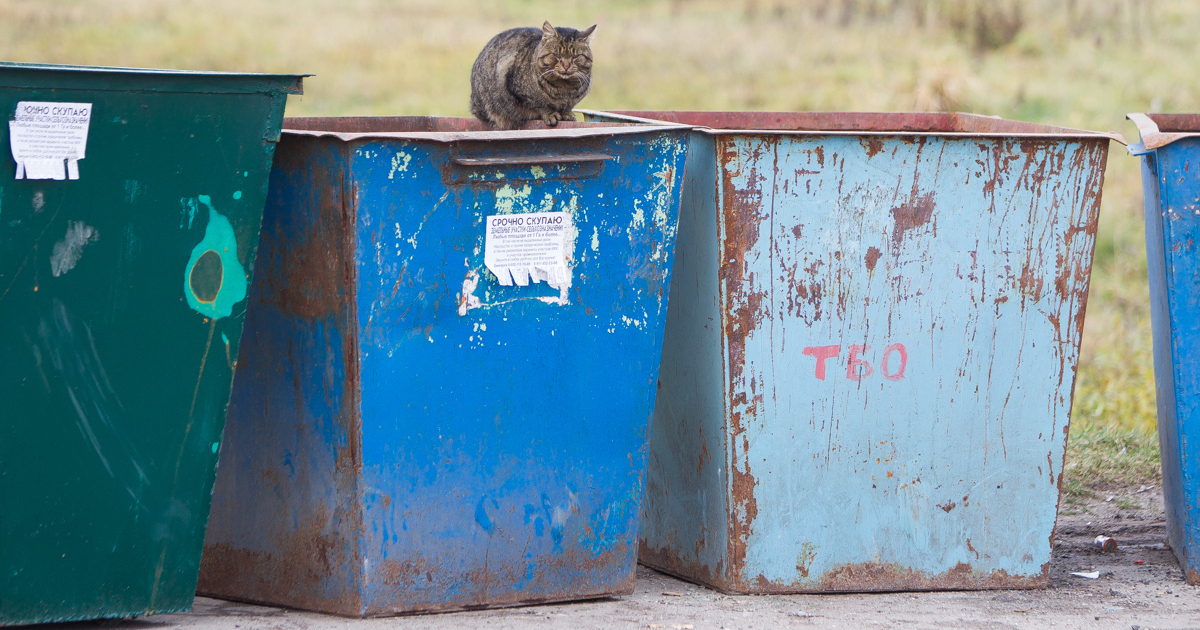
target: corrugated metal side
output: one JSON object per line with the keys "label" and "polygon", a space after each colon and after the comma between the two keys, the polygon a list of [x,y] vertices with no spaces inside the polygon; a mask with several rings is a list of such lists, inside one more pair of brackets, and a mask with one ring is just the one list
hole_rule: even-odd
{"label": "corrugated metal side", "polygon": [[747,134],[718,137],[716,151],[720,172],[723,311],[728,363],[732,591],[772,592],[1038,587],[1046,584],[1108,140],[803,137]]}
{"label": "corrugated metal side", "polygon": [[718,268],[716,182],[713,137],[693,132],[688,156],[675,260],[654,415],[646,497],[640,538],[639,561],[647,566],[723,588],[728,578],[727,550],[728,546],[726,476],[725,385],[718,291]]}
{"label": "corrugated metal side", "polygon": [[277,151],[264,218],[258,262],[249,294],[245,331],[227,420],[197,592],[218,597],[361,615],[362,522],[358,496],[361,436],[359,428],[357,343],[354,304],[355,281],[351,243],[355,221],[353,199],[344,196],[344,146],[335,140],[284,136]]}

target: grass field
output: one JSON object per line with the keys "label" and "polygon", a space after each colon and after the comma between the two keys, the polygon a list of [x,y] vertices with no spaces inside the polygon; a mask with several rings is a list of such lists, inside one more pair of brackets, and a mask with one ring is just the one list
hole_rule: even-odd
{"label": "grass field", "polygon": [[[486,40],[504,28],[550,22],[581,28],[596,22],[594,90],[582,106],[596,108],[800,110],[958,110],[1082,128],[1119,131],[1136,140],[1136,130],[1122,118],[1130,111],[1200,111],[1200,76],[1194,64],[1200,50],[1200,3],[1187,0],[625,0],[601,2],[529,0],[344,0],[204,0],[0,0],[0,58],[21,61],[215,70],[313,73],[304,95],[289,103],[291,115],[408,114],[467,115],[469,66]],[[1138,163],[1114,143],[1110,159],[1075,402],[1069,471],[1076,494],[1086,486],[1151,480],[1156,471],[1155,408]]]}

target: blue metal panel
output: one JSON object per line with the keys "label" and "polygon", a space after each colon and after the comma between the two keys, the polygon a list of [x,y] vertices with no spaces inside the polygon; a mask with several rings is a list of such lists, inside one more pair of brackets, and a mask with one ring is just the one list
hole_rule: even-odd
{"label": "blue metal panel", "polygon": [[[700,576],[710,584],[724,574],[728,537],[728,497],[723,489],[727,470],[721,313],[718,286],[719,252],[715,246],[717,233],[716,168],[713,136],[695,132],[690,141],[674,267],[658,388],[660,392],[672,392],[656,399],[639,561],[682,575]],[[677,549],[689,550],[685,557],[671,551]]]}
{"label": "blue metal panel", "polygon": [[1190,453],[1189,438],[1200,433],[1200,371],[1195,370],[1191,359],[1200,347],[1200,263],[1197,256],[1196,242],[1200,237],[1200,178],[1192,168],[1200,168],[1200,138],[1190,137],[1162,146],[1143,156],[1143,169],[1148,269],[1150,282],[1159,432],[1163,471],[1163,483],[1169,540],[1190,583],[1200,583],[1200,562],[1195,552],[1200,546],[1200,525],[1197,521],[1197,497],[1200,493],[1200,460]]}
{"label": "blue metal panel", "polygon": [[[1044,583],[1047,575],[1092,250],[1101,170],[1107,143],[928,137],[870,142],[852,137],[723,136],[718,141],[718,160],[725,165],[723,231],[725,262],[723,290],[727,320],[732,473],[752,495],[733,485],[734,519],[744,524],[745,557],[732,579],[767,590],[828,590],[1023,586]],[[819,347],[829,354],[822,379]]]}
{"label": "blue metal panel", "polygon": [[[215,499],[226,527],[211,529],[205,552],[227,548],[228,567],[246,577],[225,582],[217,570],[202,577],[202,589],[214,594],[359,616],[585,598],[632,592],[647,451],[687,141],[682,131],[647,127],[636,133],[581,136],[559,133],[460,136],[456,143],[419,136],[284,137],[271,193],[284,223],[299,229],[264,241],[264,259],[285,261],[254,277],[264,305],[300,299],[308,312],[299,314],[254,303],[259,345],[245,344],[236,389],[248,396],[230,417],[226,449],[242,448],[227,486],[222,468],[217,492],[241,492],[242,497]],[[566,211],[574,222],[570,288],[500,286],[483,264],[487,215]],[[322,254],[333,271],[309,270],[299,259],[318,265]],[[608,155],[608,161],[571,161],[570,155]],[[325,214],[343,219],[328,229]],[[339,280],[353,293],[337,293]]]}
{"label": "blue metal panel", "polygon": [[[975,588],[1026,588],[1046,585],[1108,139],[1104,136],[959,115],[889,115],[886,122],[868,115],[747,113],[715,113],[667,112],[633,114],[729,128],[693,132],[712,138],[711,154],[689,160],[681,231],[653,437],[651,465],[642,562],[728,591],[757,593]],[[715,444],[724,447],[713,476],[697,464]],[[713,493],[726,502],[717,524],[695,510],[713,509]],[[721,326],[717,357],[705,342],[706,327]],[[791,132],[820,124],[841,125],[837,133]],[[700,158],[714,165],[707,182],[693,166]],[[691,217],[713,217],[707,230]],[[682,301],[685,287],[703,294]],[[727,543],[714,555],[712,542]]]}
{"label": "blue metal panel", "polygon": [[350,304],[354,288],[346,283],[352,259],[342,248],[354,223],[343,214],[344,147],[338,141],[301,139],[285,133],[277,150],[260,240],[260,254],[251,286],[243,338],[225,431],[201,569],[199,593],[236,596],[240,599],[349,614],[360,614],[360,516],[357,504],[358,419],[355,320]]}

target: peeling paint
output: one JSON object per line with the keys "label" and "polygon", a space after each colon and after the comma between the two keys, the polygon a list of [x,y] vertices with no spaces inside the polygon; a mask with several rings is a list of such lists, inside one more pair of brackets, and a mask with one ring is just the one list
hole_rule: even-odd
{"label": "peeling paint", "polygon": [[[859,137],[740,131],[706,134],[707,154],[689,156],[670,316],[656,406],[641,562],[732,593],[766,593],[964,588],[1036,588],[1045,586],[1084,310],[1107,145],[1105,136],[1025,138],[919,135]],[[815,349],[830,349],[825,379],[814,368]]]}
{"label": "peeling paint", "polygon": [[58,277],[68,272],[74,268],[82,256],[84,247],[88,244],[97,241],[99,237],[98,232],[92,227],[80,221],[69,221],[65,236],[55,243],[50,259],[52,275]]}
{"label": "peeling paint", "polygon": [[395,155],[391,159],[391,168],[387,176],[389,180],[393,180],[397,173],[404,173],[408,171],[408,167],[412,158],[411,154],[401,151],[397,151]]}
{"label": "peeling paint", "polygon": [[470,270],[463,282],[458,304],[458,312],[459,316],[465,316],[469,310],[480,307],[481,303],[478,297],[473,294],[478,285],[479,279],[478,275],[474,270]]}
{"label": "peeling paint", "polygon": [[[225,511],[211,519],[200,589],[218,595],[364,616],[598,597],[630,592],[635,573],[652,385],[655,377],[673,256],[666,237],[675,228],[680,182],[672,179],[666,205],[644,199],[657,171],[682,172],[681,134],[646,127],[637,133],[596,136],[579,145],[569,135],[432,141],[424,137],[364,136],[347,139],[284,134],[278,153],[255,279],[263,306],[249,313],[238,380],[247,379],[230,411],[229,427],[241,427],[241,457],[230,437],[222,448],[237,471],[213,503]],[[504,286],[486,269],[485,218],[543,211],[570,214],[572,229],[564,233],[571,283]],[[624,157],[584,168],[471,161],[467,158],[555,157],[584,151]],[[574,356],[578,387],[560,388],[562,356]],[[625,238],[634,198],[644,210],[645,230]],[[397,148],[413,156],[405,172],[387,180]],[[294,519],[258,519],[258,510],[296,515]],[[611,388],[613,382],[643,383],[638,388]]]}

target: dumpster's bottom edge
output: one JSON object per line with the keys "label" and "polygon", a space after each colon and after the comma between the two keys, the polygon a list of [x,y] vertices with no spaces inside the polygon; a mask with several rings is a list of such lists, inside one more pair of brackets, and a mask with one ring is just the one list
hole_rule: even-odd
{"label": "dumpster's bottom edge", "polygon": [[61,616],[50,615],[12,620],[0,616],[0,627],[14,627],[55,623],[63,623],[110,620],[115,619],[139,619],[157,615],[181,613],[192,610],[192,600],[185,605],[164,607],[152,609],[134,610],[108,611],[101,613],[84,613]]}
{"label": "dumpster's bottom edge", "polygon": [[333,610],[325,610],[317,608],[304,608],[277,602],[232,596],[225,594],[197,591],[197,596],[227,601],[294,610],[336,615],[347,618],[377,618],[476,611],[589,601],[632,595],[634,591],[632,584],[625,588],[614,589],[606,592],[516,601],[481,604],[459,604],[449,603],[444,606],[419,607],[408,609],[381,608],[369,609],[360,614],[356,614]]}
{"label": "dumpster's bottom edge", "polygon": [[[848,584],[829,584],[827,579],[817,578],[812,586],[803,586],[773,583],[760,576],[756,583],[751,585],[731,585],[710,580],[639,558],[639,564],[658,572],[729,595],[766,595],[835,594],[921,592],[1015,590],[1039,590],[1047,588],[1049,581],[1048,562],[1041,573],[1030,576],[1010,576],[1003,569],[986,573],[973,573],[957,582],[947,578],[947,574],[959,574],[968,572],[952,569],[934,579],[921,579],[925,584],[904,583],[906,580],[879,580],[878,585]],[[851,572],[855,569],[877,580],[880,573],[893,573],[892,566],[872,564],[851,566]],[[844,567],[840,572],[848,572]]]}

